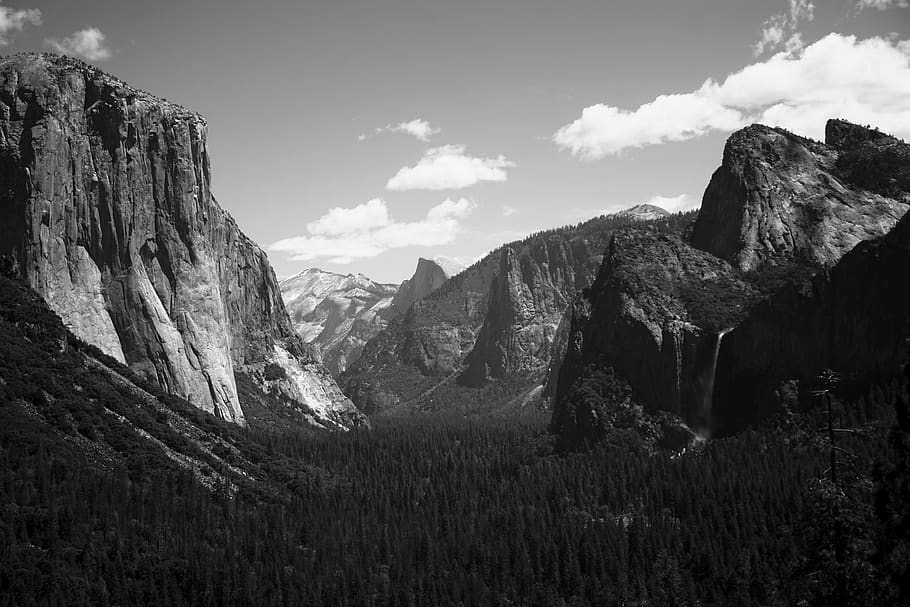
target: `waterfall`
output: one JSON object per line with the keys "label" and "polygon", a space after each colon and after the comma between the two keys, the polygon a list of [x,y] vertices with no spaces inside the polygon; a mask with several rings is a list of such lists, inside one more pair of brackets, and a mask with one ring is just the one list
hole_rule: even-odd
{"label": "waterfall", "polygon": [[710,432],[710,424],[713,405],[715,376],[718,359],[723,337],[732,330],[733,327],[718,331],[712,355],[711,363],[707,371],[705,378],[702,396],[701,411],[704,427],[701,433],[706,439]]}

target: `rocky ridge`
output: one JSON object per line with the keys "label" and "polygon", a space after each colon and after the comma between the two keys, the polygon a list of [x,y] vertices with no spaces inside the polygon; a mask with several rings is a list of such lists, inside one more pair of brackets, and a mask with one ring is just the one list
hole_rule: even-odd
{"label": "rocky ridge", "polygon": [[631,207],[618,212],[617,215],[643,221],[658,219],[666,217],[672,214],[662,208],[654,204],[643,203]]}
{"label": "rocky ridge", "polygon": [[[406,314],[391,321],[388,327],[367,344],[360,359],[341,377],[344,390],[363,411],[373,413],[404,405],[443,407],[449,402],[470,400],[488,408],[516,398],[524,403],[523,395],[544,383],[549,365],[562,356],[554,351],[564,314],[578,290],[592,282],[611,230],[634,223],[634,218],[615,216],[603,216],[577,225],[546,231],[500,247],[445,283],[441,288],[414,304]],[[471,391],[505,382],[509,386],[494,390],[495,396]]]}
{"label": "rocky ridge", "polygon": [[[211,168],[206,146],[207,125],[201,116],[131,87],[92,66],[70,58],[47,54],[19,54],[0,60],[0,252],[78,336],[99,347],[169,391],[222,418],[242,424],[245,418],[236,385],[236,375],[249,376],[260,389],[280,392],[302,417],[334,428],[357,424],[362,418],[317,359],[292,330],[275,277],[264,252],[240,231],[231,217],[219,207],[211,193]],[[285,373],[266,380],[266,365],[279,365]]]}
{"label": "rocky ridge", "polygon": [[373,282],[361,274],[343,275],[311,268],[280,282],[281,292],[295,330],[305,342],[313,345],[318,349],[327,368],[336,377],[358,358],[366,342],[384,328],[387,323],[383,315],[390,306],[398,290],[398,286]]}
{"label": "rocky ridge", "polygon": [[[910,188],[905,187],[907,146],[895,139],[842,121],[830,121],[826,144],[803,139],[780,129],[754,125],[732,135],[725,149],[723,164],[713,175],[689,239],[661,237],[646,229],[630,228],[616,232],[594,285],[575,302],[568,351],[557,378],[551,428],[567,447],[597,439],[610,429],[604,421],[637,407],[676,415],[677,423],[703,435],[735,431],[767,414],[780,404],[781,383],[795,378],[805,385],[825,365],[853,370],[858,375],[883,377],[899,369],[898,352],[905,333],[887,335],[879,320],[893,329],[906,326],[906,313],[891,309],[901,299],[900,256],[903,227],[885,236],[908,209]],[[871,177],[862,168],[891,162],[904,169]],[[874,269],[873,257],[885,251],[892,261]]]}

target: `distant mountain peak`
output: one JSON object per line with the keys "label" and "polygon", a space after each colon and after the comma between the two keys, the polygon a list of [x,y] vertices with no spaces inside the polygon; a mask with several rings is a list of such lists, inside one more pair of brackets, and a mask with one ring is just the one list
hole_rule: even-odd
{"label": "distant mountain peak", "polygon": [[628,217],[637,220],[644,221],[658,219],[671,215],[670,213],[661,207],[648,203],[644,203],[630,207],[615,214],[622,217]]}
{"label": "distant mountain peak", "polygon": [[398,289],[397,285],[376,283],[361,273],[340,274],[315,268],[309,268],[292,277],[281,281],[280,286],[282,297],[289,312],[293,326],[302,339],[318,348],[327,367],[336,376],[358,357],[364,343],[385,326],[385,321],[380,315],[390,304]]}
{"label": "distant mountain peak", "polygon": [[438,257],[431,259],[420,257],[412,277],[402,282],[387,312],[392,316],[405,313],[415,302],[425,297],[437,289],[449,278],[463,269],[458,262],[450,258]]}

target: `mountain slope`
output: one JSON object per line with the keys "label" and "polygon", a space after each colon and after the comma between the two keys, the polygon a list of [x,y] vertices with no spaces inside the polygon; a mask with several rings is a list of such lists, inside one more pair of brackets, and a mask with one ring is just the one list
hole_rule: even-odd
{"label": "mountain slope", "polygon": [[[404,316],[391,320],[388,327],[367,344],[360,359],[340,379],[345,391],[364,412],[375,413],[401,404],[439,408],[453,402],[473,402],[487,409],[515,400],[525,402],[524,394],[543,382],[547,367],[554,358],[552,349],[563,314],[577,291],[592,281],[611,230],[634,223],[635,219],[619,216],[604,216],[576,225],[543,232],[500,247],[445,283],[441,288],[414,304]],[[491,379],[503,384],[498,387],[489,385]],[[667,220],[686,223],[690,218]],[[478,394],[476,388],[495,392]]]}
{"label": "mountain slope", "polygon": [[280,282],[280,288],[294,328],[304,341],[313,345],[320,351],[324,363],[335,378],[358,358],[365,343],[387,325],[382,315],[389,307],[398,290],[395,285],[376,283],[361,275],[342,275],[311,268]]}
{"label": "mountain slope", "polygon": [[[883,238],[908,209],[910,190],[905,173],[872,178],[854,167],[880,166],[909,156],[907,145],[872,130],[831,120],[826,144],[806,140],[782,130],[753,125],[729,137],[722,166],[714,173],[689,241],[658,239],[648,230],[630,228],[616,233],[594,286],[575,303],[568,352],[559,372],[551,428],[568,447],[603,437],[611,419],[634,404],[677,415],[699,433],[729,433],[761,418],[777,406],[781,381],[799,379],[804,390],[814,375],[826,365],[880,379],[896,372],[907,315],[892,308],[905,298],[900,257],[905,223]],[[891,260],[877,267],[869,247]],[[877,238],[885,244],[854,246],[860,241]]]}
{"label": "mountain slope", "polygon": [[[0,254],[10,258],[22,276],[77,335],[159,384],[162,388],[230,421],[245,423],[236,378],[243,375],[263,390],[278,391],[305,416],[329,427],[345,427],[359,422],[360,415],[292,330],[273,272],[263,251],[241,232],[231,217],[219,207],[210,191],[211,171],[206,145],[206,122],[201,116],[133,88],[91,66],[74,59],[47,54],[22,54],[0,59]],[[283,374],[266,376],[267,365],[281,366]]]}
{"label": "mountain slope", "polygon": [[168,395],[125,366],[74,336],[38,295],[19,282],[0,276],[0,412],[5,440],[17,432],[21,446],[42,443],[50,451],[67,451],[71,458],[82,460],[86,468],[107,473],[125,469],[141,483],[155,472],[176,472],[189,475],[208,489],[232,494],[241,491],[277,498],[281,488],[268,471],[271,464],[248,438],[248,433],[203,412],[179,398]]}

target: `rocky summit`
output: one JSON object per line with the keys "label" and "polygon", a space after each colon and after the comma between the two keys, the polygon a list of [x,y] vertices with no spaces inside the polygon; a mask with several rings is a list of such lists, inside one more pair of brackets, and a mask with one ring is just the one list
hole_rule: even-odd
{"label": "rocky summit", "polygon": [[358,358],[366,342],[385,327],[387,323],[383,315],[390,306],[398,290],[396,285],[377,283],[360,274],[343,275],[324,271],[317,268],[311,268],[280,282],[280,288],[294,328],[304,341],[313,345],[318,349],[327,368],[336,377]]}
{"label": "rocky summit", "polygon": [[[743,272],[791,264],[830,267],[860,242],[880,236],[892,228],[907,209],[908,173],[889,171],[888,167],[907,163],[906,146],[891,137],[841,121],[829,121],[824,144],[800,137],[781,129],[754,124],[732,135],[725,146],[722,164],[714,173],[704,195],[701,210],[693,230],[691,244],[728,261]],[[888,179],[874,177],[877,171],[888,172]]]}
{"label": "rocky summit", "polygon": [[658,219],[669,216],[671,214],[661,207],[653,204],[643,203],[618,212],[617,215],[643,221]]}
{"label": "rocky summit", "polygon": [[400,285],[385,315],[388,318],[406,313],[409,308],[416,302],[422,299],[440,287],[448,279],[465,268],[450,260],[437,258],[431,259],[419,258],[415,271],[411,278],[403,281]]}
{"label": "rocky summit", "polygon": [[[848,370],[854,378],[887,378],[897,375],[910,329],[910,316],[899,302],[906,302],[907,219],[894,228],[910,206],[907,171],[910,146],[874,130],[839,121],[829,121],[825,145],[757,124],[731,135],[720,167],[713,175],[689,238],[662,235],[646,228],[632,227],[615,232],[595,283],[574,303],[567,353],[557,379],[551,428],[568,447],[599,439],[620,418],[628,419],[637,407],[675,416],[675,427],[692,434],[730,433],[758,420],[793,399],[806,396],[816,374],[826,368]],[[897,167],[881,173],[880,166]]]}
{"label": "rocky summit", "polygon": [[292,329],[274,273],[264,252],[241,232],[232,218],[218,206],[211,192],[211,167],[206,145],[207,125],[200,115],[131,87],[92,66],[70,58],[47,54],[21,54],[0,59],[0,253],[76,334],[171,392],[225,419],[244,424],[244,406],[238,393],[239,378],[252,388],[243,392],[248,400],[271,391],[296,417],[331,427],[349,427],[363,418]]}

